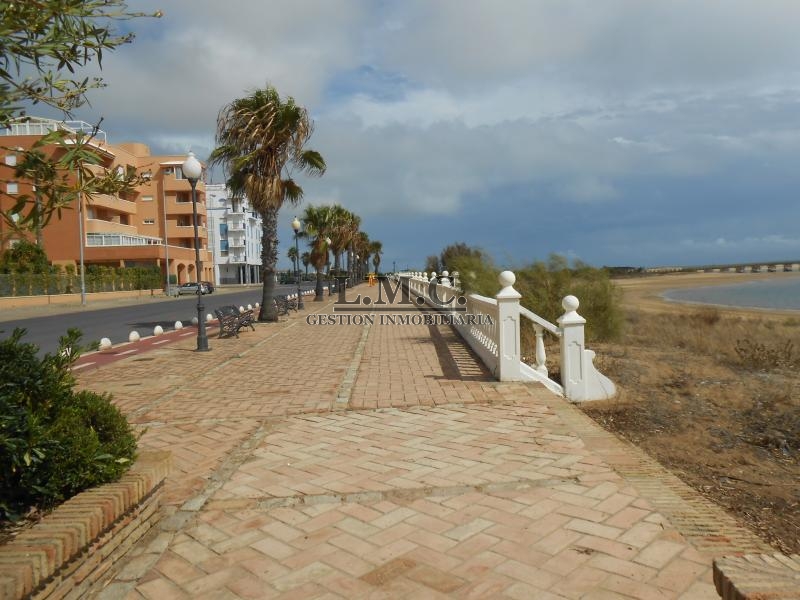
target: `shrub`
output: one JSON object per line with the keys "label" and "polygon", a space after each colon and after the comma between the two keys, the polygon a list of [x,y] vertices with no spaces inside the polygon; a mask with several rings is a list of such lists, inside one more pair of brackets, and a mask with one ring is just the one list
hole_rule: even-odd
{"label": "shrub", "polygon": [[126,471],[135,455],[136,439],[127,421],[106,395],[74,390],[75,380],[69,369],[81,352],[79,331],[72,329],[62,338],[57,353],[39,358],[37,345],[23,342],[24,330],[16,328],[10,338],[0,341],[0,463],[0,518],[14,518],[32,506],[48,507],[91,486],[116,480]]}
{"label": "shrub", "polygon": [[794,346],[790,339],[770,345],[747,339],[737,340],[735,350],[743,367],[752,370],[768,371],[778,368],[789,368],[795,365]]}
{"label": "shrub", "polygon": [[[538,262],[514,270],[516,278],[515,288],[522,296],[521,302],[523,306],[553,323],[563,314],[562,300],[567,295],[575,295],[580,301],[579,313],[587,320],[586,335],[589,341],[612,340],[618,338],[622,329],[623,318],[620,306],[620,290],[610,279],[606,271],[578,262],[571,267],[564,257],[552,255],[547,263]],[[466,292],[473,292],[493,298],[499,290],[497,277],[500,271],[485,254],[478,252],[463,252],[451,260],[452,269],[458,271],[462,288]]]}

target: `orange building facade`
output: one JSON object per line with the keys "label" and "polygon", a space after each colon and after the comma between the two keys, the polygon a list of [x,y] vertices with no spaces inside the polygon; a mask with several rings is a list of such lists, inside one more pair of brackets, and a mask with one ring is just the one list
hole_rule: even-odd
{"label": "orange building facade", "polygon": [[[113,145],[107,143],[105,133],[99,130],[93,139],[92,149],[101,159],[101,165],[91,168],[109,171],[133,168],[147,180],[130,192],[116,196],[101,194],[83,198],[80,211],[77,200],[53,218],[42,231],[43,247],[52,264],[78,265],[83,244],[84,264],[123,267],[157,266],[161,269],[165,285],[168,273],[178,284],[193,281],[214,281],[213,254],[208,249],[205,191],[203,180],[197,182],[198,237],[200,245],[201,274],[198,278],[195,269],[193,211],[190,182],[183,176],[181,166],[186,156],[152,156],[146,144],[132,142]],[[14,173],[19,149],[29,149],[43,136],[57,128],[71,132],[90,131],[90,125],[79,122],[62,122],[45,119],[30,119],[0,131],[0,183],[0,205],[6,211],[13,206],[19,194],[32,195],[32,182],[15,178]],[[0,224],[0,243],[4,250],[15,242],[15,237],[9,234],[7,225]],[[39,149],[51,157],[64,150],[54,146]]]}

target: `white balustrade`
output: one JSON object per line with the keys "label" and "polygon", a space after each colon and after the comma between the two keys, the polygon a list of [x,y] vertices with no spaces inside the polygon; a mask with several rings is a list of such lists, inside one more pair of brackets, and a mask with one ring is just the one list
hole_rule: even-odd
{"label": "white balustrade", "polygon": [[[445,270],[439,278],[434,271],[429,278],[425,272],[401,272],[396,275],[408,289],[413,301],[421,297],[427,305],[452,316],[453,326],[499,381],[538,381],[555,393],[577,402],[611,398],[617,393],[613,382],[596,370],[593,364],[594,352],[585,348],[584,329],[586,320],[577,313],[579,302],[574,296],[566,296],[562,302],[565,313],[553,324],[519,304],[522,296],[514,289],[515,277],[511,271],[504,271],[497,278],[502,288],[493,299],[472,293],[462,297],[466,311],[455,310],[463,306],[456,301],[459,297],[458,273],[449,274]],[[548,377],[546,350],[544,338],[546,334],[560,339],[562,385]],[[535,354],[532,366],[522,362],[520,340],[521,318],[529,320],[533,326],[535,337]]]}

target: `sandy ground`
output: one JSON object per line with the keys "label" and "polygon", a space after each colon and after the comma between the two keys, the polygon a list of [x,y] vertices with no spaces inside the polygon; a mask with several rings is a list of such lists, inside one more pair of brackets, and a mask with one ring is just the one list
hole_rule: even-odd
{"label": "sandy ground", "polygon": [[800,405],[799,312],[719,307],[715,310],[702,309],[705,305],[667,301],[659,296],[668,289],[733,284],[754,280],[799,278],[798,272],[756,274],[716,273],[675,274],[614,280],[623,291],[626,325],[624,338],[615,343],[595,344],[598,368],[618,385],[618,396],[610,401],[583,403],[581,407],[606,428],[636,444],[694,488],[723,507],[782,553],[800,552]]}
{"label": "sandy ground", "polygon": [[[614,283],[623,290],[623,304],[628,307],[649,311],[666,312],[685,312],[688,306],[694,309],[701,305],[664,300],[661,296],[666,290],[723,285],[735,285],[749,281],[800,278],[800,272],[777,272],[775,273],[680,273],[615,279]],[[771,316],[796,316],[800,311],[794,310],[757,309],[753,308],[738,308],[718,306],[722,313],[741,314],[748,313],[762,317]]]}

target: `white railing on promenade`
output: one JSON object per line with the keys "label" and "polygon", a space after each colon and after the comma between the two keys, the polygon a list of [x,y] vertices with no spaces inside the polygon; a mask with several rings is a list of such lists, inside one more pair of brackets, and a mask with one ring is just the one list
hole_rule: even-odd
{"label": "white railing on promenade", "polygon": [[[566,296],[561,303],[565,311],[555,325],[519,304],[521,296],[513,287],[515,276],[510,270],[500,273],[498,280],[502,288],[494,298],[472,294],[462,295],[458,287],[458,274],[445,272],[440,276],[419,272],[403,272],[396,275],[408,288],[413,302],[422,297],[422,303],[450,315],[449,321],[499,381],[538,381],[554,392],[576,402],[611,398],[616,394],[615,384],[594,368],[593,360],[595,353],[585,347],[584,329],[586,320],[577,313],[579,302],[575,296]],[[561,384],[548,377],[544,337],[546,332],[558,338],[560,342]],[[532,322],[535,336],[534,365],[529,365],[522,361],[520,336],[522,317]]]}

